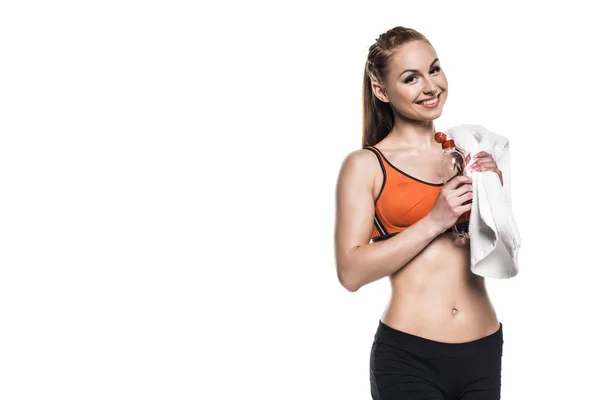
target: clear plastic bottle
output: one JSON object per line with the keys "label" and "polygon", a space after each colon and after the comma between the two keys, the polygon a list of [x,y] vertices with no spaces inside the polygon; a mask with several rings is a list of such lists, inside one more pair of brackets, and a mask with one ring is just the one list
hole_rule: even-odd
{"label": "clear plastic bottle", "polygon": [[[442,144],[442,148],[444,149],[440,163],[440,167],[442,179],[445,184],[453,178],[459,175],[463,175],[466,167],[466,161],[464,155],[456,148],[454,140],[450,139],[443,132],[438,132],[435,136],[436,141]],[[452,227],[455,238],[460,239],[466,239],[470,238],[468,229],[470,212],[466,212],[458,218],[456,222]],[[469,200],[466,204],[471,203],[471,200]]]}

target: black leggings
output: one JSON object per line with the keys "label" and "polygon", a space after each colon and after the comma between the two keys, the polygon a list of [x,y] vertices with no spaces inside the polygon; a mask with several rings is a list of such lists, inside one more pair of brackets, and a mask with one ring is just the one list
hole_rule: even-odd
{"label": "black leggings", "polygon": [[501,363],[503,342],[502,323],[494,334],[469,342],[457,343],[439,342],[397,330],[386,325],[380,321],[371,350],[370,363],[370,376],[371,392],[373,400],[495,400],[500,399],[501,375]]}

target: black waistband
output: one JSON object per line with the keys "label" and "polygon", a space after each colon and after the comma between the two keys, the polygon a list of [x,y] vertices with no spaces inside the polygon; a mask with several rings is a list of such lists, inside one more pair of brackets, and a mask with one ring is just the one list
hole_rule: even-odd
{"label": "black waistband", "polygon": [[500,322],[498,329],[493,333],[473,341],[453,343],[437,341],[398,330],[386,325],[380,320],[374,338],[376,342],[382,343],[393,348],[404,349],[416,353],[426,354],[444,357],[461,357],[488,352],[502,352],[503,341],[503,326]]}

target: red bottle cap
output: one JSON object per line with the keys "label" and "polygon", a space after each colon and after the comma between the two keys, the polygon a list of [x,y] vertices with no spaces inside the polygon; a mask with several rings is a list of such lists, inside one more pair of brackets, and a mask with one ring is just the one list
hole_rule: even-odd
{"label": "red bottle cap", "polygon": [[445,133],[441,132],[436,132],[434,136],[435,141],[438,143],[442,143],[446,140],[446,136]]}
{"label": "red bottle cap", "polygon": [[442,143],[442,148],[445,149],[453,147],[455,147],[455,143],[454,140],[450,139],[445,141]]}

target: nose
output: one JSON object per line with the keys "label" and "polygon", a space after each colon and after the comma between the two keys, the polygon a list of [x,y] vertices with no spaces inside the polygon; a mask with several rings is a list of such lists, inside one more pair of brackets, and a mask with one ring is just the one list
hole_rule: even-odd
{"label": "nose", "polygon": [[436,85],[434,84],[432,79],[428,77],[425,77],[422,82],[423,82],[423,86],[422,89],[424,94],[431,94],[435,93],[436,89],[435,90]]}

